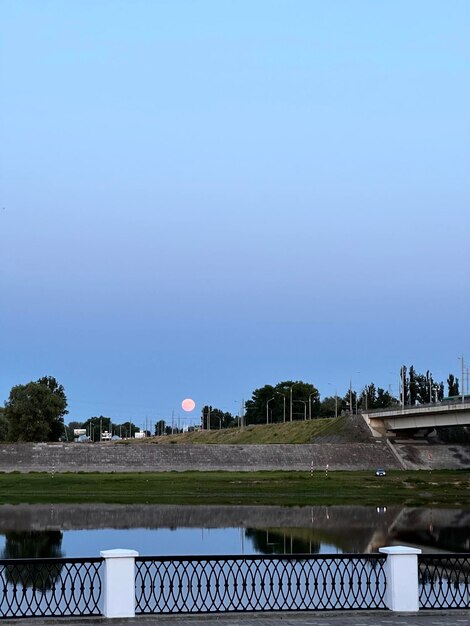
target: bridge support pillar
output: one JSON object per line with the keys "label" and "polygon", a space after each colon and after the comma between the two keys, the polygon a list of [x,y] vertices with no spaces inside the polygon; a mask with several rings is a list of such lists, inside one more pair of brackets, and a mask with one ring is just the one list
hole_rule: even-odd
{"label": "bridge support pillar", "polygon": [[104,602],[103,615],[108,618],[127,617],[135,617],[135,557],[139,555],[138,551],[119,549],[100,551],[100,556],[104,558]]}
{"label": "bridge support pillar", "polygon": [[387,559],[385,564],[386,586],[385,602],[388,608],[393,611],[412,612],[419,610],[418,569],[418,560],[417,556],[422,550],[403,546],[388,547],[380,548],[379,551],[387,555]]}

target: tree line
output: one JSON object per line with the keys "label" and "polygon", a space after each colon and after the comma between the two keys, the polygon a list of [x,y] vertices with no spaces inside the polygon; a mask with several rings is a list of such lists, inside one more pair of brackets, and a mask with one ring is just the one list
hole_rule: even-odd
{"label": "tree line", "polygon": [[[400,397],[396,397],[388,390],[377,386],[372,382],[359,391],[350,388],[342,395],[331,395],[321,399],[319,390],[312,383],[290,380],[282,381],[274,385],[268,384],[254,390],[250,399],[246,401],[241,415],[237,416],[210,405],[205,405],[201,411],[199,428],[206,430],[224,429],[253,424],[269,424],[312,419],[325,418],[367,410],[391,407],[399,404],[412,405],[440,402],[444,399],[445,384],[435,380],[429,370],[424,373],[418,373],[413,366],[402,366],[400,373]],[[107,416],[94,416],[83,422],[73,421],[66,425],[63,418],[68,414],[67,399],[64,388],[53,376],[45,376],[35,381],[12,387],[8,399],[0,410],[0,441],[53,441],[74,439],[74,429],[84,429],[89,440],[100,441],[104,431],[121,438],[134,437],[139,428],[131,421],[116,424]],[[147,436],[179,433],[184,430],[161,419],[155,423],[153,431],[145,430]],[[447,397],[459,396],[459,380],[451,372],[447,379]]]}

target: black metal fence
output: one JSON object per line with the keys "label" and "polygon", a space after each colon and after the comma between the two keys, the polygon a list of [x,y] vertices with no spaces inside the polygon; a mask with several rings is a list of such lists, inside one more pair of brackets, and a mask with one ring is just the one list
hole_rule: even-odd
{"label": "black metal fence", "polygon": [[[385,599],[386,581],[384,565],[387,557],[381,554],[359,555],[333,555],[210,556],[190,557],[136,557],[135,598],[137,614],[177,613],[215,613],[222,612],[386,609]],[[103,615],[103,558],[51,559],[0,559],[0,618],[86,616]],[[470,608],[470,554],[418,555],[418,580],[420,609],[437,609]]]}
{"label": "black metal fence", "polygon": [[436,609],[470,608],[469,598],[470,592],[470,554],[436,554],[434,555],[418,555],[419,577],[419,594],[420,608]]}
{"label": "black metal fence", "polygon": [[384,598],[385,586],[384,555],[312,555],[193,557],[137,557],[136,562],[136,614],[171,613],[202,613],[223,612],[358,609],[385,609]]}
{"label": "black metal fence", "polygon": [[1,587],[0,610],[0,617],[5,618],[62,616],[80,616],[101,615],[102,587],[100,573],[103,558],[73,558],[67,559],[50,558],[46,559],[16,559],[0,560],[0,583]]}

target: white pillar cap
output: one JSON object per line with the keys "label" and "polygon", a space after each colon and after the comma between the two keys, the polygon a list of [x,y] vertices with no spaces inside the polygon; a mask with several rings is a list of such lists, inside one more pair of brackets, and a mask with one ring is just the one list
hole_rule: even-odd
{"label": "white pillar cap", "polygon": [[138,552],[134,550],[124,549],[112,549],[108,550],[100,551],[100,556],[106,558],[114,558],[135,557],[140,556]]}
{"label": "white pillar cap", "polygon": [[423,550],[419,549],[405,546],[393,546],[389,547],[385,547],[379,548],[379,552],[391,555],[406,555],[421,554]]}

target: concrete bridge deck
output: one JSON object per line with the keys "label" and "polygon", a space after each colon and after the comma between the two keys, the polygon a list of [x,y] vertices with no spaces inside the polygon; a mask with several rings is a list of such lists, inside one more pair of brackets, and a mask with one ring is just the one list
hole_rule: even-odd
{"label": "concrete bridge deck", "polygon": [[470,425],[470,402],[463,402],[449,403],[443,402],[424,405],[409,406],[376,410],[363,411],[362,415],[375,437],[382,437],[388,432],[453,426]]}

